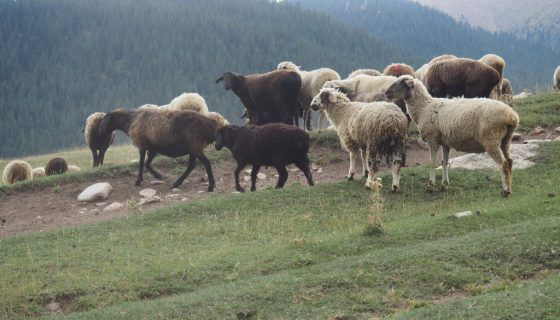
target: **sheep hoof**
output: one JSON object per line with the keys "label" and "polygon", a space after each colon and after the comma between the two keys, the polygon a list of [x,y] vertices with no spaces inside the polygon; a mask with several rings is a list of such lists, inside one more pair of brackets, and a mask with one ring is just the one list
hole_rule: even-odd
{"label": "sheep hoof", "polygon": [[257,189],[252,187],[250,190],[251,192],[255,192],[256,190]]}
{"label": "sheep hoof", "polygon": [[440,188],[440,191],[443,192],[447,192],[449,189],[449,185],[447,184],[442,184]]}
{"label": "sheep hoof", "polygon": [[140,185],[142,181],[140,180],[136,180],[135,182],[135,186],[140,186]]}
{"label": "sheep hoof", "polygon": [[426,191],[430,193],[431,193],[435,192],[435,188],[434,188],[433,184],[428,184],[426,188]]}
{"label": "sheep hoof", "polygon": [[241,187],[236,187],[236,190],[239,192],[244,193],[245,191],[245,189]]}
{"label": "sheep hoof", "polygon": [[391,193],[395,193],[399,191],[399,186],[395,185],[393,185],[391,191]]}
{"label": "sheep hoof", "polygon": [[365,171],[364,174],[364,178],[367,178],[369,175],[369,171]]}
{"label": "sheep hoof", "polygon": [[207,190],[207,192],[213,192],[214,187],[209,187]]}
{"label": "sheep hoof", "polygon": [[354,174],[350,174],[352,175],[347,176],[347,181],[353,181],[354,179]]}
{"label": "sheep hoof", "polygon": [[504,190],[501,192],[501,196],[504,198],[507,198],[511,193],[512,192],[508,190]]}

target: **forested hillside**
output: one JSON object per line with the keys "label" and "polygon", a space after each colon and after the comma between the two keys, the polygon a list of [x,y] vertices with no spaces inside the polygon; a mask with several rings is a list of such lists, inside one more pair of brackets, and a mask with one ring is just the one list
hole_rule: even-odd
{"label": "forested hillside", "polygon": [[132,108],[145,103],[165,104],[184,91],[197,91],[205,97],[211,110],[219,111],[231,120],[239,118],[242,106],[231,92],[225,92],[222,86],[214,84],[214,80],[226,70],[249,73],[271,70],[282,60],[293,60],[309,69],[321,66],[329,66],[344,74],[357,67],[370,66],[380,68],[394,60],[419,61],[397,49],[373,38],[364,31],[358,31],[322,14],[301,11],[298,7],[255,0],[165,0],[160,1],[116,0],[2,0],[0,4],[0,119],[0,157],[12,157],[83,145],[82,129],[86,116],[95,111],[105,111],[120,107]]}
{"label": "forested hillside", "polygon": [[374,36],[401,47],[413,53],[425,61],[444,53],[450,53],[460,56],[478,58],[487,53],[497,53],[507,60],[506,75],[512,82],[515,89],[532,88],[539,84],[551,87],[552,72],[560,60],[560,54],[556,54],[541,41],[535,41],[531,43],[518,39],[515,35],[504,33],[492,33],[481,28],[474,28],[465,23],[459,23],[449,16],[439,11],[425,7],[417,3],[405,0],[378,0],[374,1],[360,0],[293,0],[303,7],[317,11],[325,12],[347,23],[367,30]]}

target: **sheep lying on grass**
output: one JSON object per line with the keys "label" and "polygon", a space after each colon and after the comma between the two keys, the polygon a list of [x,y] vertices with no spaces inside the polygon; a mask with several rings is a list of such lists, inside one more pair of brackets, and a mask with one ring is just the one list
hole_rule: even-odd
{"label": "sheep lying on grass", "polygon": [[186,170],[173,184],[173,188],[178,188],[194,168],[197,158],[201,161],[207,172],[209,184],[208,191],[213,191],[215,183],[209,159],[204,154],[204,148],[214,142],[216,131],[219,123],[199,113],[191,111],[179,111],[166,109],[162,110],[155,110],[147,109],[130,111],[119,109],[112,112],[107,113],[100,126],[100,134],[104,135],[117,130],[123,131],[131,138],[133,145],[139,149],[139,171],[135,185],[139,186],[143,179],[144,164],[151,174],[158,179],[163,179],[162,175],[151,167],[152,160],[159,154],[174,157],[189,155],[189,162]]}
{"label": "sheep lying on grass", "polygon": [[4,184],[11,184],[22,181],[29,180],[33,180],[33,170],[31,166],[28,162],[21,160],[13,160],[4,168],[3,172],[2,177]]}
{"label": "sheep lying on grass", "polygon": [[33,174],[33,179],[39,178],[41,177],[45,177],[45,168],[43,167],[37,167],[32,170]]}
{"label": "sheep lying on grass", "polygon": [[367,177],[366,187],[372,189],[376,188],[380,185],[376,180],[380,162],[383,156],[387,157],[387,162],[393,164],[393,173],[392,192],[399,190],[400,169],[405,159],[405,141],[408,130],[408,120],[396,104],[388,102],[375,102],[369,103],[351,102],[346,95],[332,88],[324,88],[313,100],[311,106],[315,110],[325,109],[329,121],[334,125],[342,145],[350,153],[350,166],[347,180],[352,180],[355,173],[355,162],[356,154],[361,150],[367,161],[367,170],[364,164],[364,173]]}
{"label": "sheep lying on grass", "polygon": [[50,160],[45,167],[45,175],[48,176],[67,173],[68,169],[68,165],[65,159],[58,157]]}
{"label": "sheep lying on grass", "polygon": [[448,170],[449,153],[451,148],[468,153],[480,153],[486,151],[501,167],[503,189],[502,196],[507,197],[511,192],[512,167],[513,163],[509,153],[509,149],[513,133],[519,122],[519,118],[516,112],[509,106],[499,101],[488,99],[441,99],[431,97],[422,82],[409,76],[402,76],[387,90],[386,94],[389,99],[404,98],[410,115],[417,125],[422,138],[429,145],[431,157],[431,169],[428,187],[432,192],[435,184],[435,173],[437,153],[441,145],[443,151],[442,176],[442,191],[446,191],[449,185]]}
{"label": "sheep lying on grass", "polygon": [[286,165],[295,164],[305,175],[310,186],[314,185],[309,165],[308,153],[309,149],[309,136],[305,131],[290,125],[275,123],[261,126],[253,126],[243,127],[231,125],[219,129],[216,136],[215,146],[218,151],[225,147],[231,151],[237,163],[237,167],[234,172],[236,188],[240,192],[245,192],[239,182],[239,174],[249,163],[253,166],[251,174],[251,191],[255,191],[257,174],[261,166],[275,166],[279,176],[276,188],[282,188],[287,180],[288,176]]}
{"label": "sheep lying on grass", "polygon": [[[111,132],[104,136],[99,135],[99,127],[102,120],[106,113],[100,112],[96,112],[89,116],[86,120],[84,132],[86,143],[90,149],[92,153],[93,159],[93,167],[103,165],[105,152],[114,141],[115,137],[115,133]],[[145,105],[139,108],[149,108]]]}

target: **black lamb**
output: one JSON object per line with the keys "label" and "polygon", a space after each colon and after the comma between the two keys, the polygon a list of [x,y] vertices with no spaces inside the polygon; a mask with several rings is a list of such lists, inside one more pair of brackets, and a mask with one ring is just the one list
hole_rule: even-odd
{"label": "black lamb", "polygon": [[216,135],[215,146],[217,150],[227,147],[232,153],[237,163],[237,167],[234,172],[236,187],[236,191],[245,192],[239,182],[239,174],[249,163],[253,166],[251,174],[251,191],[256,191],[256,178],[261,166],[275,166],[279,176],[276,188],[282,188],[288,178],[287,165],[294,164],[304,173],[310,186],[314,185],[309,165],[308,153],[309,149],[309,135],[303,130],[296,127],[280,123],[272,123],[260,126],[248,126],[244,127],[231,125],[220,128]]}

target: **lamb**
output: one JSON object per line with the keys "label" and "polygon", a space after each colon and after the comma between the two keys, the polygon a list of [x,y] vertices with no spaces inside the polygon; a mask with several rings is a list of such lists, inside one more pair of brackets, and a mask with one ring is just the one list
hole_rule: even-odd
{"label": "lamb", "polygon": [[[96,112],[89,116],[86,120],[84,132],[85,139],[86,143],[91,151],[93,158],[93,166],[94,168],[98,166],[103,165],[105,152],[114,141],[115,137],[115,133],[111,132],[104,136],[99,136],[99,127],[101,122],[105,115],[105,113],[101,112]],[[145,105],[139,108],[141,110],[144,108],[149,108]]]}
{"label": "lamb", "polygon": [[139,186],[143,180],[144,165],[148,171],[157,179],[163,179],[162,175],[151,167],[152,160],[159,154],[174,157],[189,155],[187,170],[173,183],[173,188],[178,188],[194,168],[198,159],[202,162],[207,172],[209,184],[208,191],[213,191],[215,183],[209,159],[204,154],[204,148],[214,142],[216,131],[219,123],[199,113],[191,111],[181,111],[165,109],[161,110],[137,110],[131,111],[118,109],[106,114],[101,123],[99,130],[99,135],[105,135],[117,130],[123,131],[131,138],[133,145],[139,149],[139,170],[135,185]]}
{"label": "lamb", "polygon": [[427,72],[431,65],[437,62],[442,61],[455,59],[457,58],[455,55],[445,54],[434,58],[429,62],[423,65],[418,69],[416,71],[414,74],[415,78],[420,80],[425,83],[425,77]]}
{"label": "lamb", "polygon": [[22,181],[29,180],[33,180],[33,170],[31,166],[28,162],[21,160],[14,160],[10,162],[6,166],[3,171],[2,178],[4,184],[11,184]]}
{"label": "lamb", "polygon": [[48,176],[62,174],[67,172],[68,170],[68,165],[65,159],[58,157],[50,160],[49,161],[45,167],[45,175]]}
{"label": "lamb", "polygon": [[506,197],[511,193],[512,169],[513,162],[509,153],[512,136],[519,123],[519,116],[511,107],[499,101],[488,99],[450,99],[432,98],[421,81],[416,80],[409,76],[401,76],[386,92],[387,98],[392,99],[401,98],[405,100],[409,114],[417,125],[422,138],[429,145],[431,162],[431,167],[428,190],[433,191],[435,183],[435,172],[437,153],[441,145],[443,152],[442,171],[442,191],[447,191],[449,186],[448,169],[449,152],[451,148],[468,153],[480,153],[486,151],[501,168],[502,182],[503,187],[502,196]]}
{"label": "lamb", "polygon": [[355,172],[355,162],[356,154],[359,150],[367,159],[367,168],[363,160],[364,175],[367,176],[366,188],[374,189],[380,186],[376,180],[380,162],[384,155],[388,163],[391,162],[393,171],[392,192],[399,191],[400,169],[405,159],[405,142],[408,131],[408,119],[394,103],[386,102],[376,102],[370,103],[352,102],[343,93],[331,88],[324,88],[313,100],[311,106],[315,110],[324,109],[330,122],[334,125],[343,147],[350,155],[350,166],[347,180],[353,180]]}
{"label": "lamb", "polygon": [[[285,70],[276,70],[263,74],[243,75],[239,75],[229,71],[224,73],[216,82],[224,81],[224,86],[225,90],[232,90],[240,99],[248,112],[249,123],[258,125],[273,122],[284,122],[288,124],[294,124],[298,125],[298,118],[300,107],[298,101],[298,97],[302,82],[301,77],[298,72]],[[261,119],[261,113],[267,113],[267,119]]]}
{"label": "lamb", "polygon": [[162,107],[167,108],[174,110],[182,110],[184,111],[188,110],[198,112],[204,114],[208,114],[209,110],[205,100],[202,96],[197,93],[183,93],[177,97],[172,100],[168,105]]}
{"label": "lamb", "polygon": [[484,63],[475,60],[463,58],[455,58],[457,59],[446,60],[437,62],[430,66],[427,72],[425,79],[426,86],[431,96],[443,98],[449,96],[470,98],[481,97],[488,98],[500,80],[500,76],[496,70]]}
{"label": "lamb", "polygon": [[496,87],[496,99],[501,100],[502,86],[503,76],[506,65],[505,60],[501,57],[497,55],[493,54],[487,54],[480,58],[479,61],[488,65],[493,68],[498,72],[499,76],[499,81]]}
{"label": "lamb", "polygon": [[282,189],[288,177],[286,166],[294,163],[305,175],[310,186],[314,185],[309,165],[308,153],[309,149],[309,136],[304,130],[281,123],[274,123],[261,126],[253,126],[243,127],[231,125],[220,128],[216,135],[215,148],[220,151],[224,146],[231,151],[237,163],[234,173],[235,178],[236,190],[240,192],[245,192],[239,182],[239,174],[249,163],[253,166],[251,174],[251,191],[255,191],[257,174],[261,166],[275,166],[279,176],[276,187]]}
{"label": "lamb", "polygon": [[402,75],[409,75],[414,77],[415,72],[413,68],[410,66],[406,64],[402,63],[394,63],[389,65],[384,69],[383,74],[383,75],[387,76],[391,76],[398,77]]}
{"label": "lamb", "polygon": [[555,71],[554,73],[553,80],[554,88],[558,90],[560,90],[560,66],[558,66]]}
{"label": "lamb", "polygon": [[40,177],[44,177],[45,175],[45,168],[43,167],[37,167],[32,170],[33,175],[33,179],[36,179]]}
{"label": "lamb", "polygon": [[371,69],[357,69],[348,75],[347,79],[350,79],[358,75],[359,75],[380,76],[384,74],[378,71],[379,70]]}
{"label": "lamb", "polygon": [[[299,93],[298,100],[304,111],[304,127],[309,131],[311,131],[311,123],[310,104],[315,95],[316,95],[327,81],[336,80],[341,80],[340,75],[334,70],[327,68],[322,68],[310,71],[303,71],[291,61],[285,61],[278,64],[277,70],[290,70],[298,72],[302,79],[302,85]],[[318,131],[321,132],[324,126],[325,117],[324,112],[320,112],[318,126]]]}

